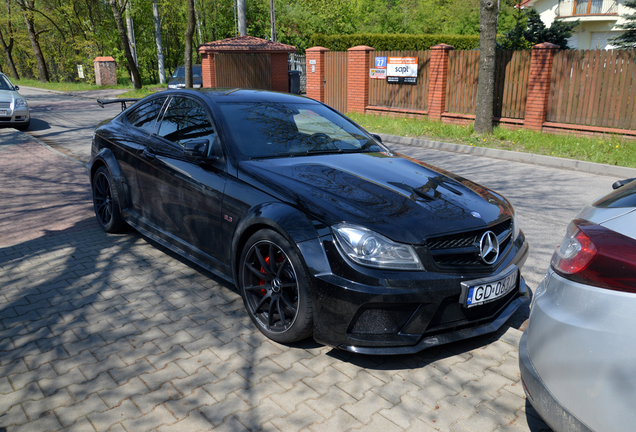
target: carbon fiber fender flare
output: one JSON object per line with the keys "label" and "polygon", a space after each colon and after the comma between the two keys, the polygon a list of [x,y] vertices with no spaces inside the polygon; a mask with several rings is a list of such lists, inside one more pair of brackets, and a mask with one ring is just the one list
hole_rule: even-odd
{"label": "carbon fiber fender flare", "polygon": [[101,166],[106,166],[110,173],[114,182],[115,187],[115,191],[120,208],[122,212],[125,208],[129,207],[130,203],[127,191],[126,181],[123,175],[115,157],[110,149],[104,147],[96,156],[92,158],[89,166],[91,190],[93,186],[93,178],[96,170]]}

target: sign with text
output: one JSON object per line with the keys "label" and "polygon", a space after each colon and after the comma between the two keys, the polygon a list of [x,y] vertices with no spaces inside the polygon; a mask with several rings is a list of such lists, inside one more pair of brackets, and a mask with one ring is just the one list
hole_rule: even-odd
{"label": "sign with text", "polygon": [[386,75],[387,69],[385,68],[371,68],[370,71],[369,78],[374,79],[386,79]]}
{"label": "sign with text", "polygon": [[377,56],[379,57],[375,57],[375,69],[386,69],[387,65],[387,57],[381,57]]}
{"label": "sign with text", "polygon": [[406,84],[417,85],[418,57],[389,57],[387,60],[387,83]]}

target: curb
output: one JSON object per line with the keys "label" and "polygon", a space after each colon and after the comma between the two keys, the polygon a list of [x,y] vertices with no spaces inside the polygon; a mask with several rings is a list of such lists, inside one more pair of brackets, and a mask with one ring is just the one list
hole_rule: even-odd
{"label": "curb", "polygon": [[[82,94],[78,92],[68,91],[70,92],[52,90],[48,89],[37,88],[26,86],[20,86],[20,88],[28,89],[30,90],[46,92],[56,94],[64,95],[73,97],[77,97],[92,100],[96,100],[95,96],[89,96]],[[112,97],[116,98],[117,94],[112,95]],[[119,91],[116,89],[111,89],[115,92]],[[124,90],[123,93],[130,90]]]}
{"label": "curb", "polygon": [[636,168],[632,168],[596,163],[588,162],[556,157],[504,150],[448,143],[437,141],[404,137],[382,134],[377,134],[382,138],[382,142],[418,147],[428,148],[446,151],[520,162],[559,168],[616,177],[623,179],[636,177]]}

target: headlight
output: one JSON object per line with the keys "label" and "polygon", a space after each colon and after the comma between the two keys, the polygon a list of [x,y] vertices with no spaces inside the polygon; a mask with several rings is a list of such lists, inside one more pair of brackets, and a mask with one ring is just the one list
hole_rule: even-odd
{"label": "headlight", "polygon": [[414,270],[425,270],[412,246],[397,243],[379,234],[365,228],[347,224],[339,224],[332,227],[335,237],[340,248],[352,261],[365,266],[387,269]]}
{"label": "headlight", "polygon": [[28,102],[24,99],[16,99],[15,102],[15,107],[24,107],[28,106],[27,103]]}
{"label": "headlight", "polygon": [[169,84],[168,87],[168,88],[173,89],[177,88],[177,85],[173,84]]}

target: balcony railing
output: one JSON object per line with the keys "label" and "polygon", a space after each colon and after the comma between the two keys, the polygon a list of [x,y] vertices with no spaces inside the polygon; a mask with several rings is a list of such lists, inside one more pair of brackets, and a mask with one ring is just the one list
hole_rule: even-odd
{"label": "balcony railing", "polygon": [[594,15],[606,15],[617,14],[618,10],[618,6],[616,0],[560,0],[556,12],[557,17],[575,16]]}

